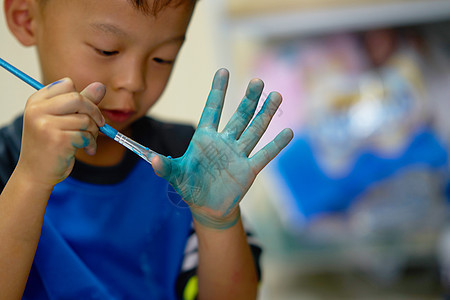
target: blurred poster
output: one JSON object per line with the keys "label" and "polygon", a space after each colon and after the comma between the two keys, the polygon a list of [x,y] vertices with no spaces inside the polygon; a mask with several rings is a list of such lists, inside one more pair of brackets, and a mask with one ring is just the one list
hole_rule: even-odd
{"label": "blurred poster", "polygon": [[[353,212],[361,210],[376,214],[375,207],[380,205],[400,210],[392,215],[394,229],[404,216],[404,221],[418,223],[420,215],[428,211],[423,207],[440,212],[446,204],[447,164],[447,143],[444,131],[438,129],[435,102],[429,95],[448,95],[450,83],[438,85],[429,83],[431,77],[448,77],[450,68],[446,68],[450,55],[436,54],[445,50],[445,37],[429,37],[426,30],[414,28],[385,29],[356,33],[311,38],[272,47],[258,61],[258,71],[267,83],[268,88],[279,86],[284,98],[278,127],[295,126],[295,139],[292,144],[277,161],[277,174],[286,184],[291,202],[289,208],[295,207],[297,214],[289,213],[288,226],[302,226],[304,222],[331,213]],[[417,202],[424,202],[416,207],[416,215],[401,212],[402,203],[406,212]],[[449,97],[440,102],[450,102]]]}

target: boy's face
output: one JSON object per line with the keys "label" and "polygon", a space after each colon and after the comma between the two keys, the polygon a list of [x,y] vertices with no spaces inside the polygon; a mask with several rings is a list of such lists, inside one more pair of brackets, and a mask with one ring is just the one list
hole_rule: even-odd
{"label": "boy's face", "polygon": [[131,123],[144,115],[160,96],[164,89],[171,73],[175,59],[183,43],[187,27],[193,11],[193,4],[183,4],[177,7],[166,7],[155,17],[141,13],[127,0],[59,0],[47,2],[41,9],[36,9],[34,28],[36,35],[36,43],[41,63],[43,79],[46,84],[64,77],[70,77],[75,83],[77,90],[81,90],[90,83],[96,81],[101,82],[107,86],[106,96],[99,106],[105,117],[108,124],[121,131],[126,131]]}

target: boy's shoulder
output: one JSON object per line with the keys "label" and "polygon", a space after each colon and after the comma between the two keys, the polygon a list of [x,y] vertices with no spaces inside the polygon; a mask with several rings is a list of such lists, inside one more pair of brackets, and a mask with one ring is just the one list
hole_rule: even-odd
{"label": "boy's shoulder", "polygon": [[1,191],[12,173],[16,165],[19,158],[22,137],[23,121],[23,116],[21,115],[13,121],[7,125],[3,126],[0,130],[0,189]]}

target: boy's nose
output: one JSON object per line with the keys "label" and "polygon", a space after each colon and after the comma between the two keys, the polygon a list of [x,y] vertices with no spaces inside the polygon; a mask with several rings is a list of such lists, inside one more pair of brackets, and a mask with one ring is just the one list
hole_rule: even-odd
{"label": "boy's nose", "polygon": [[121,89],[126,90],[132,93],[142,92],[145,88],[145,75],[146,71],[145,68],[145,64],[141,63],[137,61],[129,61],[120,65],[116,71],[116,74],[114,74],[114,85],[116,89],[121,90]]}

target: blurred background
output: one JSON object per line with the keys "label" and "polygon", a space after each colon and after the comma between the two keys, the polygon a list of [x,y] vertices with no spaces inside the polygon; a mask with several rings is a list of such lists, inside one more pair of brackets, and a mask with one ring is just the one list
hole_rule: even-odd
{"label": "blurred background", "polygon": [[[228,120],[238,104],[250,79],[256,77],[264,79],[266,96],[273,90],[281,91],[284,101],[257,150],[274,137],[282,128],[289,127],[295,131],[294,141],[260,175],[242,203],[244,216],[256,233],[263,248],[263,277],[259,299],[442,299],[450,296],[450,196],[448,152],[450,145],[450,0],[208,0],[199,2],[184,45],[170,82],[162,98],[148,114],[161,119],[197,124],[215,72],[220,66],[230,69],[231,78],[222,120]],[[5,124],[22,111],[26,100],[34,90],[0,69],[0,88],[3,93],[0,112],[0,124]],[[8,32],[1,15],[0,40],[0,56],[39,79],[39,73],[34,50],[20,47]]]}

